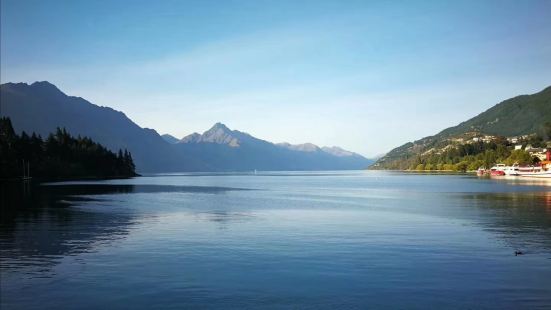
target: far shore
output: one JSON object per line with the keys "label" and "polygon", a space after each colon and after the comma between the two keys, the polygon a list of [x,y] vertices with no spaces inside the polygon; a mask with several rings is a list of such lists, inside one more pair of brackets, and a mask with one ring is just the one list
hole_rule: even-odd
{"label": "far shore", "polygon": [[476,170],[468,171],[445,170],[408,170],[410,169],[400,170],[380,169],[370,169],[368,170],[375,171],[388,171],[395,172],[416,173],[444,173],[463,174],[467,174],[476,173]]}

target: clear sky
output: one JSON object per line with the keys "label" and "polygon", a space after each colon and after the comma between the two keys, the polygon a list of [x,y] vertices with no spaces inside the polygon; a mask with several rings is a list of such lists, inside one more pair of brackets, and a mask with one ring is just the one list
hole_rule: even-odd
{"label": "clear sky", "polygon": [[381,154],[402,143],[429,135],[474,116],[504,99],[517,95],[536,92],[551,84],[551,1],[290,1],[204,1],[47,1],[1,0],[1,82],[31,82],[47,79],[68,94],[83,97],[96,104],[120,109],[141,126],[180,137],[195,131],[202,132],[218,122],[270,141],[298,143],[311,142],[321,145],[338,145],[368,156]]}

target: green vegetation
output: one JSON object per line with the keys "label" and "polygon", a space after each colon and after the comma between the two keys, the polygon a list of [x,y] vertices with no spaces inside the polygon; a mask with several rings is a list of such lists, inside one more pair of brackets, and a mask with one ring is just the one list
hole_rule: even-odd
{"label": "green vegetation", "polygon": [[[414,156],[401,160],[395,160],[385,164],[384,169],[430,171],[434,170],[455,171],[471,171],[483,167],[489,168],[497,163],[503,163],[510,165],[516,163],[523,165],[537,164],[540,160],[536,157],[532,156],[525,150],[513,150],[513,146],[503,137],[499,137],[492,142],[477,142],[465,144],[449,145],[440,150]],[[547,144],[541,136],[535,135],[522,142],[525,144],[531,144],[535,147],[545,146]]]}
{"label": "green vegetation", "polygon": [[[369,169],[426,170],[450,170],[457,171],[474,170],[481,166],[489,167],[498,162],[509,163],[519,162],[523,164],[530,163],[529,154],[523,151],[519,152],[513,152],[513,146],[507,142],[506,137],[531,135],[526,139],[517,143],[530,144],[534,147],[546,147],[547,141],[551,141],[551,86],[540,92],[532,95],[524,95],[505,100],[477,116],[456,126],[444,130],[436,135],[423,138],[416,141],[407,143],[394,149],[375,163]],[[486,135],[498,136],[491,142],[487,143],[471,141],[474,136],[483,136]],[[462,142],[454,141],[463,138]]]}
{"label": "green vegetation", "polygon": [[[386,162],[382,162],[382,168],[394,170],[408,170],[429,171],[434,170],[457,171],[466,171],[475,170],[482,166],[488,168],[498,163],[503,163],[509,165],[516,163],[523,165],[529,165],[539,163],[539,158],[530,155],[526,150],[513,150],[514,146],[504,137],[497,137],[490,142],[472,142],[461,144],[455,143],[451,143],[447,140],[441,143],[433,142],[425,145],[423,154],[419,150],[416,155],[411,155],[404,158],[390,160]],[[533,147],[546,147],[549,143],[551,136],[546,134],[551,133],[551,123],[547,123],[544,130],[537,134],[532,135],[523,140],[522,139],[517,143],[525,145],[529,144]]]}
{"label": "green vegetation", "polygon": [[444,130],[437,135],[439,137],[445,137],[454,136],[468,132],[475,131],[490,135],[515,136],[536,133],[542,129],[542,125],[551,120],[551,86],[538,93],[530,95],[522,95],[504,101],[498,104],[484,112],[456,126]]}
{"label": "green vegetation", "polygon": [[9,178],[22,177],[24,168],[30,167],[31,176],[40,178],[53,179],[91,177],[128,177],[136,175],[134,165],[131,154],[127,151],[120,151],[116,154],[88,138],[74,138],[63,129],[59,129],[44,140],[35,134],[29,135],[24,132],[20,135],[16,134],[9,118],[0,118],[0,178]]}
{"label": "green vegetation", "polygon": [[534,164],[540,161],[537,157],[533,157],[527,152],[523,150],[515,150],[511,151],[511,147],[493,142],[487,143],[480,142],[475,144],[460,145],[456,148],[449,149],[440,154],[432,154],[424,156],[418,156],[392,168],[397,169],[421,170],[470,171],[475,170],[481,167],[485,167],[489,168],[497,163],[504,163],[510,165],[514,163],[518,163],[522,165]]}

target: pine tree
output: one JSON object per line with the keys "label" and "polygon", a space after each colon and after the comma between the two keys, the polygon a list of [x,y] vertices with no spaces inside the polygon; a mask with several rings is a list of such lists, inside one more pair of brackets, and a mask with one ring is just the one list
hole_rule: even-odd
{"label": "pine tree", "polygon": [[84,177],[135,176],[135,167],[130,152],[119,150],[117,154],[114,153],[87,137],[72,137],[65,128],[57,128],[55,132],[48,135],[45,141],[33,132],[30,136],[24,131],[19,137],[15,132],[9,118],[0,118],[0,178],[9,178],[20,177],[22,173],[21,161],[29,162],[35,177],[53,178]]}

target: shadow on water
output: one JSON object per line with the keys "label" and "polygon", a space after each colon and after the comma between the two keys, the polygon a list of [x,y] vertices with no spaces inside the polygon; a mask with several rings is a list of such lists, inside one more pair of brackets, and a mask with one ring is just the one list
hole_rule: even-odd
{"label": "shadow on water", "polygon": [[216,194],[239,189],[220,187],[145,185],[74,184],[50,185],[16,182],[2,182],[0,186],[1,219],[0,224],[0,270],[27,268],[38,268],[42,275],[64,257],[92,251],[99,246],[124,238],[139,221],[138,214],[126,212],[98,212],[72,207],[84,202],[97,201],[94,196],[118,194],[178,192],[185,193],[195,193]]}
{"label": "shadow on water", "polygon": [[167,185],[150,185],[146,184],[142,185],[122,184],[95,184],[97,183],[85,184],[78,183],[74,184],[68,184],[64,183],[59,185],[55,183],[42,185],[41,188],[55,194],[70,195],[95,195],[118,194],[141,193],[167,193],[171,192],[192,193],[209,193],[213,194],[226,192],[229,191],[237,191],[250,190],[250,189],[226,187],[206,186],[189,186]]}
{"label": "shadow on water", "polygon": [[2,217],[1,224],[9,224],[15,216],[21,215],[48,207],[65,207],[76,204],[80,201],[89,201],[94,199],[79,196],[88,195],[93,196],[119,194],[148,193],[168,193],[172,192],[187,193],[195,193],[214,194],[223,193],[229,191],[234,191],[251,190],[249,189],[224,187],[202,186],[149,185],[113,184],[99,184],[95,183],[85,184],[78,183],[74,184],[61,183],[61,184],[52,183],[43,185],[27,182],[13,181],[15,182],[0,182],[0,210]]}

